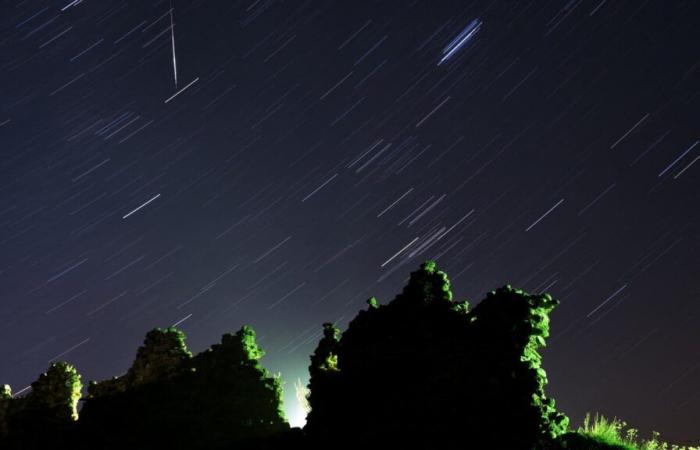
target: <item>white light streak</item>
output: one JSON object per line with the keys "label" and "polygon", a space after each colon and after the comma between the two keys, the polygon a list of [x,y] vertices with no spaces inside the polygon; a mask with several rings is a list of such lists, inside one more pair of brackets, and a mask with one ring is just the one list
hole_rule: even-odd
{"label": "white light streak", "polygon": [[172,325],[172,327],[175,327],[179,325],[188,319],[192,316],[192,313],[189,314]]}
{"label": "white light streak", "polygon": [[564,201],[564,197],[546,212],[538,219],[525,230],[526,232],[533,228],[534,226],[542,220],[549,214]]}
{"label": "white light streak", "polygon": [[199,76],[192,81],[174,94],[163,102],[167,104],[169,102],[192,85],[199,80]]}
{"label": "white light streak", "polygon": [[150,199],[146,202],[122,217],[122,219],[125,219],[136,212],[144,207],[156,199],[160,197],[160,194],[157,194],[157,195]]}
{"label": "white light streak", "polygon": [[590,312],[586,317],[588,318],[613,298],[619,293],[627,287],[627,283],[620,288],[612,294],[602,303],[597,307]]}
{"label": "white light streak", "polygon": [[174,26],[173,9],[172,0],[170,2],[170,16],[171,28],[170,26],[171,33],[172,55],[173,64],[174,78],[175,87],[177,88],[178,84],[177,69],[176,54],[175,47]]}
{"label": "white light streak", "polygon": [[394,259],[405,250],[416,242],[419,238],[420,237],[417,237],[409,243],[400,250],[397,252],[382,264],[379,266],[382,267],[382,268],[388,264],[388,263]]}

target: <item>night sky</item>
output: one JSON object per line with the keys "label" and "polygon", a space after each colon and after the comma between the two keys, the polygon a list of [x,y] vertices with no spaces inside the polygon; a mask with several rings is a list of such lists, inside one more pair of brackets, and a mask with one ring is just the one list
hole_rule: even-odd
{"label": "night sky", "polygon": [[293,425],[301,420],[293,383],[308,381],[307,365],[326,320],[345,328],[370,295],[389,303],[424,259],[435,259],[450,278],[455,299],[477,304],[488,291],[508,283],[533,293],[548,292],[562,301],[552,315],[550,345],[542,351],[549,382],[546,391],[577,426],[587,410],[620,417],[647,435],[654,429],[669,441],[700,440],[700,143],[700,1],[388,1],[174,0],[171,27],[169,0],[0,1],[0,380],[19,392],[58,358],[76,365],[85,382],[125,373],[148,329],[176,324],[187,334],[189,349],[197,353],[247,323],[253,326],[267,355],[262,364],[285,379],[285,405]]}

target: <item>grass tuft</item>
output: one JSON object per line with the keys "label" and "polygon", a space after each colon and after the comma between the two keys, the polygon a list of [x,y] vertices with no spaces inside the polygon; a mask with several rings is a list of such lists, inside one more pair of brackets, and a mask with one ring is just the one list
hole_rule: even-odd
{"label": "grass tuft", "polygon": [[640,439],[638,435],[638,430],[634,428],[627,428],[627,423],[616,418],[609,420],[603,416],[596,413],[592,421],[589,413],[587,413],[582,426],[578,428],[577,433],[583,436],[599,443],[627,450],[700,450],[700,447],[688,447],[669,444],[665,442],[659,441],[660,433],[653,431],[651,439]]}

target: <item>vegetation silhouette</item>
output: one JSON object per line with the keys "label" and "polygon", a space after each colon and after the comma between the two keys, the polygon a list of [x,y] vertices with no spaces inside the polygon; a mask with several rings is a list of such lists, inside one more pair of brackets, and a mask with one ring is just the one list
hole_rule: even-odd
{"label": "vegetation silhouette", "polygon": [[45,448],[48,443],[61,447],[70,444],[76,431],[76,421],[78,417],[77,405],[81,395],[82,384],[79,375],[74,367],[64,362],[57,362],[51,364],[45,373],[41,374],[38,379],[31,384],[31,391],[23,397],[13,398],[9,386],[5,385],[0,395],[0,448],[15,448],[22,449]]}
{"label": "vegetation silhouette", "polygon": [[569,429],[569,420],[543,392],[547,382],[539,351],[549,334],[549,314],[558,303],[549,294],[531,295],[507,285],[489,293],[473,310],[466,301],[453,301],[448,276],[428,260],[411,274],[407,286],[390,303],[382,305],[372,296],[343,333],[332,323],[323,323],[323,336],[310,358],[308,400],[311,409],[304,429],[289,427],[283,412],[281,381],[259,363],[265,352],[256,344],[254,329],[244,325],[236,334],[224,334],[219,342],[195,356],[186,347],[184,333],[174,328],[149,330],[129,370],[117,378],[89,382],[81,411],[77,412],[82,386],[77,369],[64,362],[56,362],[32,384],[30,393],[13,397],[8,385],[0,389],[0,449],[27,450],[51,448],[96,449],[183,449],[376,448],[381,447],[423,449],[590,450],[606,449],[631,450],[682,449],[659,442],[657,433],[650,441],[638,440],[635,429],[624,430],[626,423],[597,416],[574,431]]}
{"label": "vegetation silhouette", "polygon": [[88,388],[88,396],[81,412],[81,429],[92,442],[100,442],[99,448],[194,448],[211,449],[226,448],[232,444],[270,437],[289,428],[282,410],[282,393],[280,380],[271,376],[258,362],[265,352],[257,346],[253,329],[245,325],[236,334],[223,334],[221,342],[193,357],[185,346],[183,333],[173,328],[155,329],[149,332],[132,366],[124,376],[101,382],[91,382]]}
{"label": "vegetation silhouette", "polygon": [[308,418],[308,434],[318,442],[337,436],[346,436],[357,446],[394,441],[399,437],[414,448],[464,448],[466,435],[472,443],[500,448],[528,449],[542,446],[567,430],[568,418],[554,408],[554,401],[545,396],[543,388],[547,381],[538,352],[548,334],[548,315],[557,303],[548,295],[529,295],[508,285],[491,293],[471,312],[466,301],[453,302],[447,275],[436,268],[435,262],[429,260],[411,275],[407,286],[391,303],[379,306],[373,297],[368,301],[369,309],[360,312],[351,322],[341,338],[331,325],[326,324],[325,335],[311,359],[309,388],[311,412]]}

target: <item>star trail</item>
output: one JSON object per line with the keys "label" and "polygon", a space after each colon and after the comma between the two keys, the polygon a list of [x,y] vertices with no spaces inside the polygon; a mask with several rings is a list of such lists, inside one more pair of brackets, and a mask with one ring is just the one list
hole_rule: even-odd
{"label": "star trail", "polygon": [[669,441],[700,440],[700,326],[700,58],[699,3],[691,1],[428,1],[130,0],[1,1],[0,8],[0,381],[19,393],[57,358],[73,363],[86,381],[123,374],[148,329],[176,325],[188,335],[188,346],[195,354],[246,323],[254,327],[267,354],[261,363],[285,380],[285,408],[294,426],[304,421],[294,386],[307,383],[309,358],[327,321],[344,328],[372,295],[382,304],[391,300],[424,259],[435,259],[450,277],[455,299],[477,303],[489,291],[506,284],[535,293],[547,291],[562,302],[552,315],[552,335],[542,357],[549,381],[547,392],[577,425],[588,410],[622,418],[648,435],[654,429]]}

